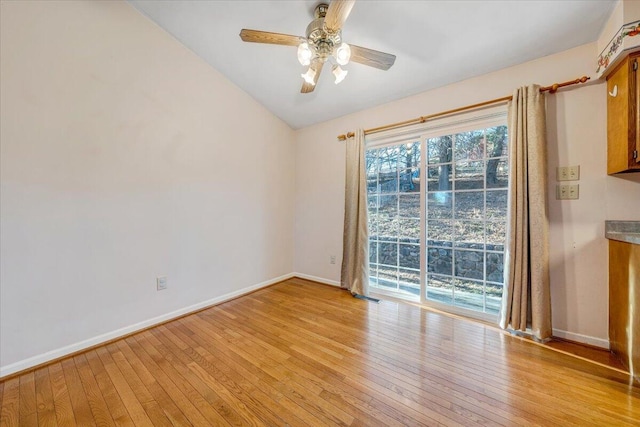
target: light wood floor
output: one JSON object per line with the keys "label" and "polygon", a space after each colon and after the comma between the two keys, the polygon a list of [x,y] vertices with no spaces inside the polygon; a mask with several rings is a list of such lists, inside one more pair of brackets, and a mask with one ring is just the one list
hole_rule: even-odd
{"label": "light wood floor", "polygon": [[374,303],[352,298],[348,292],[294,278],[262,290],[0,383],[1,426],[24,425],[174,425],[215,426],[238,425],[298,426],[353,425],[500,425],[587,426],[640,425],[640,388],[630,385],[628,376],[545,348],[480,324],[393,302]]}

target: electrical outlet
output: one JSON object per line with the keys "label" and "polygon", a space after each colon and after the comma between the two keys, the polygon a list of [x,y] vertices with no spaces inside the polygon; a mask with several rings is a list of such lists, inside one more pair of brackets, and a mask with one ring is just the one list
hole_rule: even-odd
{"label": "electrical outlet", "polygon": [[564,185],[556,185],[556,200],[575,200],[579,199],[579,184],[568,184]]}
{"label": "electrical outlet", "polygon": [[575,200],[579,199],[579,184],[571,184],[573,185],[568,185],[568,199],[571,200]]}
{"label": "electrical outlet", "polygon": [[336,264],[336,256],[334,255],[330,255],[330,264]]}
{"label": "electrical outlet", "polygon": [[580,176],[580,167],[578,164],[577,166],[573,166],[557,167],[556,172],[557,181],[570,181],[579,180]]}
{"label": "electrical outlet", "polygon": [[165,276],[161,276],[163,277],[157,277],[157,289],[158,291],[167,289],[168,284],[167,283],[167,277]]}
{"label": "electrical outlet", "polygon": [[556,177],[557,181],[564,181],[568,180],[568,171],[567,167],[557,167],[556,170]]}
{"label": "electrical outlet", "polygon": [[570,166],[566,169],[568,169],[568,177],[570,181],[579,180],[580,178],[580,167],[581,166],[578,165],[574,166]]}

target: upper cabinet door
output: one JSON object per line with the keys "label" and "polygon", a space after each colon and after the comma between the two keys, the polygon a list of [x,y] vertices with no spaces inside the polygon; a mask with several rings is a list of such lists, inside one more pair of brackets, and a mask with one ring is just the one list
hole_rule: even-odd
{"label": "upper cabinet door", "polygon": [[639,93],[640,87],[637,83],[638,54],[632,54],[623,60],[612,72],[607,79],[607,135],[608,151],[607,170],[608,174],[627,172],[640,171],[640,165],[638,157],[640,133],[640,117],[638,110],[640,99]]}

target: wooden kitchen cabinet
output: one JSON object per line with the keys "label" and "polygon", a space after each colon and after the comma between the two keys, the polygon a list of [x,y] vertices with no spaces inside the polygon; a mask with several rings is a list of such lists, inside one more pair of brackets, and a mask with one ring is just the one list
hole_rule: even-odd
{"label": "wooden kitchen cabinet", "polygon": [[609,240],[609,338],[611,351],[619,356],[636,380],[640,381],[640,245],[619,241]]}
{"label": "wooden kitchen cabinet", "polygon": [[640,172],[640,121],[639,107],[640,103],[640,85],[637,78],[640,55],[640,51],[628,56],[619,64],[615,68],[607,78],[607,143],[608,147],[607,174],[630,172]]}

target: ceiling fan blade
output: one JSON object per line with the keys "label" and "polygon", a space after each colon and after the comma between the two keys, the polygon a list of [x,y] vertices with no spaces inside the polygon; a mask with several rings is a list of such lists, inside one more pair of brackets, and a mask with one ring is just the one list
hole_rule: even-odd
{"label": "ceiling fan blade", "polygon": [[301,37],[291,35],[247,29],[242,29],[240,33],[241,38],[244,42],[248,42],[272,44],[294,46],[298,46],[301,41]]}
{"label": "ceiling fan blade", "polygon": [[327,11],[324,22],[326,29],[331,33],[338,32],[342,27],[354,6],[355,0],[332,0]]}
{"label": "ceiling fan blade", "polygon": [[324,64],[325,63],[319,60],[315,60],[309,67],[315,71],[314,84],[311,84],[304,81],[301,89],[301,93],[308,93],[313,92],[315,88],[318,81],[319,76],[321,73]]}
{"label": "ceiling fan blade", "polygon": [[383,70],[387,70],[395,63],[396,56],[391,54],[386,53],[350,44],[349,44],[351,51],[350,61],[377,68]]}

